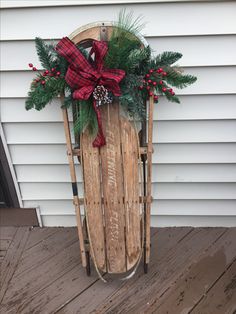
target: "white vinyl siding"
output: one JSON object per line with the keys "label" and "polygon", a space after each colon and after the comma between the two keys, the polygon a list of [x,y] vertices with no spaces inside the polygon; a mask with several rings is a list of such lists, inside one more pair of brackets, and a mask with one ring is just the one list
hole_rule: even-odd
{"label": "white vinyl siding", "polygon": [[[155,106],[154,119],[153,192],[152,225],[167,226],[236,226],[236,49],[236,25],[235,21],[236,3],[231,1],[150,1],[146,2],[136,1],[109,1],[103,1],[103,5],[93,5],[102,2],[97,0],[85,2],[81,1],[2,1],[1,23],[1,96],[0,117],[17,177],[23,201],[25,207],[39,206],[44,225],[76,225],[73,205],[68,163],[66,154],[65,139],[59,102],[57,98],[42,111],[25,111],[24,105],[30,83],[34,75],[27,66],[30,61],[40,68],[34,45],[34,38],[38,36],[47,39],[57,40],[85,24],[100,20],[115,20],[120,9],[125,6],[129,10],[133,10],[135,16],[142,14],[143,20],[147,22],[144,33],[148,42],[155,51],[160,52],[167,50],[179,51],[184,55],[179,63],[185,71],[198,77],[197,83],[176,93],[180,96],[181,104],[170,103],[163,99]],[[76,163],[80,196],[82,193],[80,166]]]}

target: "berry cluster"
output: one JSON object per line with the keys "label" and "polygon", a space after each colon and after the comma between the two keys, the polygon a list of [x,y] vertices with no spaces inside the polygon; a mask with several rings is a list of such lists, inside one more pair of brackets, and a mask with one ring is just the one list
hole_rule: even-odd
{"label": "berry cluster", "polygon": [[[56,78],[60,77],[61,73],[61,72],[56,70],[56,68],[52,68],[51,70],[45,70],[42,75],[42,73],[38,72],[40,76],[33,81],[35,83],[41,83],[39,84],[44,85],[46,84],[46,80],[45,80],[47,76],[52,77],[56,77]],[[33,71],[38,71],[38,69],[31,63],[28,64],[29,66],[32,70]]]}
{"label": "berry cluster", "polygon": [[157,68],[159,69],[151,69],[150,68],[149,73],[146,74],[144,79],[143,80],[143,84],[139,86],[139,90],[145,90],[147,91],[149,96],[153,96],[154,94],[154,102],[158,102],[158,95],[156,94],[157,90],[157,87],[160,88],[163,93],[168,93],[173,96],[175,95],[175,94],[172,88],[168,88],[164,82],[163,83],[163,79],[168,75],[162,68]]}

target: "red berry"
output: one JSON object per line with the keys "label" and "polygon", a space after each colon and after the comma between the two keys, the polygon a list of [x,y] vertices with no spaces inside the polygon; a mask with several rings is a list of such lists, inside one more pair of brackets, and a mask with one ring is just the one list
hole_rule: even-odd
{"label": "red berry", "polygon": [[59,75],[61,74],[59,70],[56,74],[57,76],[61,76]]}
{"label": "red berry", "polygon": [[156,81],[152,82],[153,86],[156,86],[158,84],[155,82]]}
{"label": "red berry", "polygon": [[160,79],[159,84],[162,85],[163,83],[162,79],[161,81]]}
{"label": "red berry", "polygon": [[158,68],[157,73],[159,73],[163,72],[163,69],[162,68]]}
{"label": "red berry", "polygon": [[149,78],[150,76],[150,74],[146,74],[146,78]]}
{"label": "red berry", "polygon": [[32,68],[33,71],[37,71],[37,68],[35,67]]}
{"label": "red berry", "polygon": [[149,95],[150,97],[153,96],[153,92],[149,92]]}
{"label": "red berry", "polygon": [[152,81],[150,78],[148,81],[149,84],[153,82]]}
{"label": "red berry", "polygon": [[146,89],[149,90],[150,90],[150,86],[146,86]]}
{"label": "red berry", "polygon": [[54,68],[52,68],[51,71],[53,72],[57,69]]}
{"label": "red berry", "polygon": [[156,94],[154,97],[155,102],[156,101],[158,100],[158,96]]}
{"label": "red berry", "polygon": [[32,65],[34,64],[30,63],[27,65],[32,68],[34,66]]}
{"label": "red berry", "polygon": [[149,73],[153,73],[154,71],[155,70],[151,69],[150,68]]}
{"label": "red berry", "polygon": [[45,85],[46,82],[43,80],[41,82],[42,85]]}
{"label": "red berry", "polygon": [[47,70],[46,69],[45,74],[49,74],[49,70]]}
{"label": "red berry", "polygon": [[173,89],[171,88],[167,90],[171,93],[173,92]]}
{"label": "red berry", "polygon": [[167,76],[167,73],[165,72],[162,73],[163,76]]}
{"label": "red berry", "polygon": [[171,94],[173,97],[175,94],[175,92],[172,91]]}
{"label": "red berry", "polygon": [[143,90],[143,86],[139,86],[139,90]]}
{"label": "red berry", "polygon": [[163,87],[162,90],[164,92],[168,91],[167,90],[167,88]]}

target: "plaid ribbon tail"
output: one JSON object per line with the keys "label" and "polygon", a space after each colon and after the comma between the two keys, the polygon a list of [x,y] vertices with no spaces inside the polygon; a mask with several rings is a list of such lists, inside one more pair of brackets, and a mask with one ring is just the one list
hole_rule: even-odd
{"label": "plaid ribbon tail", "polygon": [[101,112],[100,111],[99,107],[97,107],[96,102],[96,100],[93,100],[93,107],[97,117],[98,127],[98,132],[96,137],[94,141],[93,142],[93,147],[100,147],[106,145],[106,143],[102,128]]}

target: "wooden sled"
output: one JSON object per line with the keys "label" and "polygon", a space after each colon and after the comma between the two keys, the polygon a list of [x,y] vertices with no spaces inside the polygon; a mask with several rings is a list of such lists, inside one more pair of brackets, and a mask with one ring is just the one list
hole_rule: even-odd
{"label": "wooden sled", "polygon": [[[94,140],[86,130],[77,141],[76,148],[72,147],[71,135],[69,126],[67,109],[62,109],[72,185],[74,206],[76,210],[78,233],[83,267],[87,269],[87,274],[90,275],[90,256],[93,261],[96,269],[101,278],[104,273],[120,274],[134,270],[143,256],[145,274],[147,271],[150,258],[150,212],[152,199],[151,194],[151,178],[153,146],[152,142],[153,120],[153,95],[147,104],[148,122],[143,122],[141,130],[138,134],[134,123],[121,113],[121,109],[117,100],[113,104],[101,106],[101,111],[103,131],[106,139],[106,145],[95,149],[92,144]],[[91,46],[92,39],[103,40],[109,38],[113,25],[109,23],[98,23],[88,25],[73,32],[69,37],[76,44],[80,43],[87,47]],[[84,197],[79,199],[74,161],[76,155],[80,161],[83,175]],[[80,205],[84,204],[85,217],[82,223]],[[145,45],[145,40],[140,37],[140,42]],[[61,98],[63,103],[63,94]]]}

